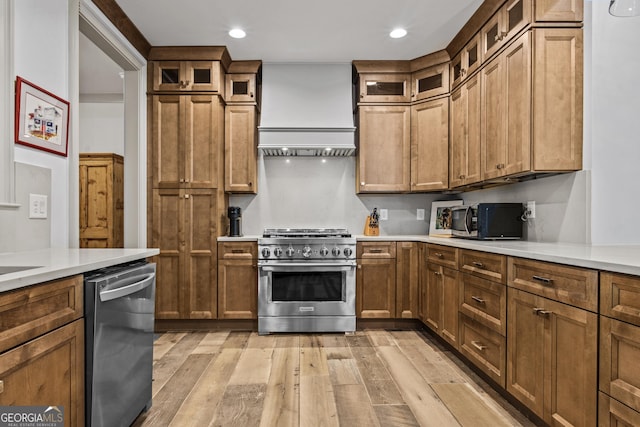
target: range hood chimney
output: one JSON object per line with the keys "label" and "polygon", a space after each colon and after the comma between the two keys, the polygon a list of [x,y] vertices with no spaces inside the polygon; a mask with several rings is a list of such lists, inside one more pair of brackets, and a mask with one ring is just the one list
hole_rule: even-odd
{"label": "range hood chimney", "polygon": [[355,152],[355,130],[353,118],[352,95],[351,64],[346,63],[338,64],[314,63],[301,64],[287,63],[263,63],[262,72],[262,97],[261,122],[259,128],[259,150],[266,156],[352,156]]}

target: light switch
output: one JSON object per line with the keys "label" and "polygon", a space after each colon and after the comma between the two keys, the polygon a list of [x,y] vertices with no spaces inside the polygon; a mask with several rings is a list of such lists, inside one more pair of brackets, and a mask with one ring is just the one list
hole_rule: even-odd
{"label": "light switch", "polygon": [[388,210],[386,209],[380,209],[380,219],[381,221],[385,221],[388,220]]}
{"label": "light switch", "polygon": [[417,211],[416,220],[420,221],[425,219],[425,209],[417,209]]}
{"label": "light switch", "polygon": [[46,195],[34,194],[29,194],[29,219],[47,219],[47,210],[48,212],[47,201],[48,197]]}

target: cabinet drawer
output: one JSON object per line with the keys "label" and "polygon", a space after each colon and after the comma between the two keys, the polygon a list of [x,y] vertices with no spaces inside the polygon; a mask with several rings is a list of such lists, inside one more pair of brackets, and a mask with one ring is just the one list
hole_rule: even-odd
{"label": "cabinet drawer", "polygon": [[465,273],[461,275],[460,284],[460,303],[459,310],[463,313],[493,330],[503,335],[506,335],[506,286],[470,275]]}
{"label": "cabinet drawer", "polygon": [[218,259],[252,259],[257,258],[257,242],[220,242],[218,245]]}
{"label": "cabinet drawer", "polygon": [[640,326],[640,277],[603,272],[600,277],[600,314],[614,318]]}
{"label": "cabinet drawer", "polygon": [[83,277],[79,275],[72,277],[53,281],[6,293],[0,294],[0,352],[4,351],[82,317],[83,313]]}
{"label": "cabinet drawer", "polygon": [[357,247],[357,258],[396,258],[396,242],[382,241],[383,242],[373,241],[367,242],[358,242]]}
{"label": "cabinet drawer", "polygon": [[505,337],[473,320],[462,314],[460,316],[460,331],[459,335],[460,349],[461,353],[502,387],[505,388],[506,344]]}
{"label": "cabinet drawer", "polygon": [[640,426],[640,412],[635,411],[623,404],[601,392],[599,394],[599,416],[598,427],[623,427]]}
{"label": "cabinet drawer", "polygon": [[537,261],[508,257],[508,285],[538,295],[596,312],[598,308],[598,271]]}
{"label": "cabinet drawer", "polygon": [[453,247],[443,246],[439,245],[427,244],[427,261],[431,262],[447,267],[458,269],[458,249]]}
{"label": "cabinet drawer", "polygon": [[640,370],[638,366],[640,359],[640,327],[600,316],[600,390],[635,410],[640,411]]}
{"label": "cabinet drawer", "polygon": [[507,257],[502,255],[493,254],[482,252],[467,250],[460,250],[460,263],[459,270],[485,279],[504,284],[506,283],[507,261]]}

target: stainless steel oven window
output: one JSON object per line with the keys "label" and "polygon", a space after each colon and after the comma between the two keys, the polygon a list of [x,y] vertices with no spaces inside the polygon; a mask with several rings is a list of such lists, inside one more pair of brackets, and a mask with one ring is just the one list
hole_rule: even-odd
{"label": "stainless steel oven window", "polygon": [[345,272],[335,271],[326,271],[314,272],[300,271],[298,272],[273,272],[271,279],[271,293],[270,300],[275,302],[280,301],[286,302],[299,301],[345,301]]}

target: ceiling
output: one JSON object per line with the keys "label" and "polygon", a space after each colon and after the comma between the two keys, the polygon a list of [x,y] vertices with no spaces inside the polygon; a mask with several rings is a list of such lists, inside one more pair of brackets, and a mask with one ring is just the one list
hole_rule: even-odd
{"label": "ceiling", "polygon": [[[334,0],[311,1],[293,0],[235,0],[231,1],[197,0],[182,1],[168,0],[115,0],[152,46],[207,45],[225,45],[234,60],[259,59],[265,62],[349,62],[353,60],[406,60],[444,49],[464,24],[481,4],[482,0]],[[114,77],[101,75],[95,70],[99,66],[100,55],[92,49],[98,49],[87,40],[81,42],[81,67],[92,67],[93,71],[86,73],[81,69],[81,93],[109,93],[117,83]],[[248,33],[245,39],[233,39],[227,33],[233,27],[240,27]],[[397,27],[404,27],[409,33],[402,39],[391,39],[388,32]]]}

